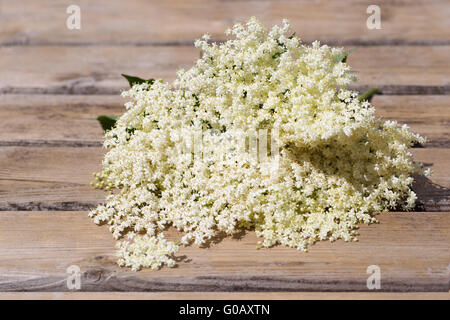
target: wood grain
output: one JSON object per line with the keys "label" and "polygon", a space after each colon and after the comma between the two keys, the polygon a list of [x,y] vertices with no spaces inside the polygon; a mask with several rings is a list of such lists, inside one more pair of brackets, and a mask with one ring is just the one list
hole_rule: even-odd
{"label": "wood grain", "polygon": [[[381,291],[399,291],[403,292],[424,291],[439,291],[448,292],[449,267],[448,246],[450,235],[448,213],[388,213],[379,215],[380,225],[361,226],[360,241],[356,243],[334,242],[320,242],[311,247],[308,253],[280,246],[269,249],[255,250],[256,238],[254,232],[247,232],[238,239],[217,239],[206,248],[188,247],[180,249],[178,268],[164,268],[158,271],[146,270],[134,272],[116,267],[114,253],[114,242],[107,226],[97,227],[87,216],[87,212],[0,212],[0,291],[66,291],[67,267],[77,264],[81,271],[81,291],[88,291],[246,291],[366,291],[367,266],[378,265],[381,269]],[[167,238],[174,239],[177,232],[170,231]]]}
{"label": "wood grain", "polygon": [[0,299],[3,300],[101,300],[251,300],[355,300],[449,300],[449,292],[0,292]]}
{"label": "wood grain", "polygon": [[81,146],[101,146],[104,134],[100,125],[95,118],[100,115],[120,115],[125,112],[124,104],[125,100],[118,95],[43,95],[5,95],[1,98],[0,109],[0,121],[5,130],[0,131],[0,145],[35,145],[47,146],[51,145],[70,146],[77,144]]}
{"label": "wood grain", "polygon": [[[96,147],[79,148],[69,147],[44,147],[29,146],[25,147],[0,147],[0,210],[88,210],[104,200],[104,193],[89,186],[89,184],[93,179],[91,174],[100,170],[104,149]],[[419,149],[411,149],[416,160],[422,162],[433,170],[433,174],[429,179],[418,176],[413,188],[418,195],[418,209],[425,211],[450,211],[450,149],[446,148]]]}
{"label": "wood grain", "polygon": [[[174,80],[177,69],[190,67],[199,56],[198,50],[192,46],[125,47],[121,46],[42,46],[14,47],[0,47],[0,69],[2,73],[0,80],[0,93],[75,94],[117,94],[129,85],[119,74],[124,73],[147,78],[161,78],[167,81]],[[450,45],[446,46],[374,46],[362,47],[350,54],[348,64],[354,69],[359,81],[353,85],[357,89],[364,90],[368,87],[379,87],[384,94],[450,94],[450,84],[449,80],[450,68],[448,61],[450,54]]]}
{"label": "wood grain", "polygon": [[372,105],[376,108],[376,115],[385,119],[394,120],[401,124],[406,124],[410,127],[412,131],[418,133],[427,138],[426,148],[437,147],[450,147],[450,96],[446,95],[440,96],[418,96],[414,95],[394,96],[375,95],[372,101]]}
{"label": "wood grain", "polygon": [[102,148],[39,147],[1,147],[0,152],[0,210],[10,209],[19,210],[86,210],[93,207],[104,199],[104,193],[89,186],[89,182],[93,180],[92,173],[100,170],[103,153]]}
{"label": "wood grain", "polygon": [[[118,95],[16,95],[12,94],[1,97],[0,112],[0,121],[5,130],[0,131],[0,146],[101,146],[103,135],[100,125],[93,119],[99,115],[121,115],[125,109],[123,105],[125,100]],[[372,102],[376,109],[376,114],[384,118],[408,124],[412,130],[428,138],[426,148],[439,147],[450,147],[450,133],[448,129],[450,125],[450,96],[446,95],[430,96],[392,96],[376,95]]]}
{"label": "wood grain", "polygon": [[[81,30],[69,30],[66,25],[68,1],[0,1],[0,189],[0,299],[83,299],[113,298],[126,299],[362,299],[448,299],[449,288],[450,196],[450,64],[450,6],[447,0],[382,0],[375,3],[381,7],[382,30],[370,30],[366,27],[367,7],[374,3],[369,0],[189,0],[76,1],[81,9]],[[430,179],[417,177],[413,187],[419,198],[417,212],[379,214],[380,225],[361,226],[360,242],[321,242],[311,247],[309,254],[279,246],[271,249],[255,250],[257,239],[252,231],[233,239],[217,237],[206,248],[190,247],[180,249],[177,268],[135,272],[117,267],[113,239],[107,226],[97,226],[87,216],[87,211],[103,201],[105,194],[88,186],[94,172],[99,170],[105,150],[101,148],[102,130],[93,118],[101,114],[115,115],[123,112],[123,102],[118,93],[129,86],[120,73],[173,80],[178,69],[191,67],[200,54],[191,44],[207,31],[215,41],[223,41],[225,29],[238,21],[245,21],[253,14],[267,25],[280,24],[283,18],[290,19],[293,30],[307,43],[316,40],[332,45],[351,47],[363,45],[349,56],[348,61],[360,79],[353,87],[360,91],[377,86],[383,93],[372,100],[379,116],[411,125],[412,130],[429,137],[427,147],[411,149],[415,158],[434,170]],[[67,292],[67,266],[78,265],[82,273],[82,292]],[[378,265],[381,269],[381,292],[367,292],[368,265]],[[179,234],[171,229],[167,236],[174,240]]]}
{"label": "wood grain", "polygon": [[366,26],[366,21],[369,16],[366,12],[368,6],[375,3],[368,0],[266,1],[175,0],[163,1],[130,0],[125,2],[101,0],[93,2],[86,0],[79,0],[75,3],[81,8],[81,30],[69,30],[66,26],[67,13],[66,8],[73,2],[52,0],[41,2],[30,0],[8,1],[2,8],[2,19],[0,19],[0,43],[4,45],[28,45],[51,44],[91,45],[104,44],[137,45],[168,44],[186,44],[208,32],[216,39],[223,39],[225,30],[235,22],[244,22],[251,16],[256,16],[268,26],[281,23],[282,18],[288,18],[297,34],[307,41],[321,40],[332,43],[371,44],[450,44],[450,9],[446,0],[376,1],[381,9],[382,28],[378,30],[369,30]]}

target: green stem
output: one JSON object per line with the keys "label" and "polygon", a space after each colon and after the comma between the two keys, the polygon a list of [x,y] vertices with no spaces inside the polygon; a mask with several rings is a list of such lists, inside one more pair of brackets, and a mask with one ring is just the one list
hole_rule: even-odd
{"label": "green stem", "polygon": [[359,99],[357,100],[362,101],[366,100],[370,102],[374,94],[378,93],[379,91],[379,89],[377,88],[372,88],[366,91],[357,98]]}

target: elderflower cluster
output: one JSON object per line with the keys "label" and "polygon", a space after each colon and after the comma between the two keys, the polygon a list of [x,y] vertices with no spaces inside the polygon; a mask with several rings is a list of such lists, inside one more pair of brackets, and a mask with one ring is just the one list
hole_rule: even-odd
{"label": "elderflower cluster", "polygon": [[[202,57],[187,71],[181,70],[173,84],[160,81],[135,85],[122,95],[130,99],[125,105],[127,110],[118,120],[115,127],[106,133],[105,147],[109,149],[103,161],[103,171],[98,174],[99,185],[111,191],[105,202],[89,213],[96,223],[107,223],[118,242],[119,264],[133,268],[171,266],[175,265],[174,256],[180,245],[203,244],[220,232],[231,235],[244,229],[254,229],[265,247],[281,244],[303,250],[318,240],[356,240],[358,224],[377,221],[369,214],[396,208],[412,209],[417,195],[411,190],[412,172],[423,172],[407,149],[415,142],[424,143],[424,138],[410,132],[407,126],[377,118],[369,102],[359,100],[356,93],[345,88],[353,81],[349,66],[342,61],[343,49],[329,47],[315,42],[310,46],[304,45],[290,32],[287,20],[268,31],[253,17],[245,25],[237,24],[226,33],[235,37],[221,44],[208,43],[208,35],[194,43],[202,52]],[[250,132],[267,132],[268,152],[257,157],[248,152],[251,147]],[[167,241],[162,232],[171,226],[184,233],[179,242]],[[257,146],[265,144],[260,136]]]}

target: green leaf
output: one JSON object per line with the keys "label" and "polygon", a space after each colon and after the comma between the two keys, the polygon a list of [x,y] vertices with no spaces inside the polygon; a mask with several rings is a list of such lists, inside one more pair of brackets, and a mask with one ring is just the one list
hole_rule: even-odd
{"label": "green leaf", "polygon": [[130,86],[131,87],[136,84],[149,83],[147,84],[152,85],[153,84],[155,80],[153,79],[149,79],[147,80],[137,77],[124,74],[120,74],[124,77],[125,77],[128,82]]}
{"label": "green leaf", "polygon": [[357,100],[362,101],[366,100],[370,102],[374,94],[378,93],[379,91],[379,89],[377,88],[372,88],[366,91],[357,98],[359,99]]}
{"label": "green leaf", "polygon": [[114,127],[118,117],[116,116],[107,116],[101,115],[96,118],[100,123],[104,131],[107,131],[113,128]]}
{"label": "green leaf", "polygon": [[344,52],[343,54],[339,55],[337,60],[339,61],[337,62],[341,62],[346,63],[347,58],[350,53],[355,50],[359,48],[360,47],[356,47],[349,49],[345,51]]}

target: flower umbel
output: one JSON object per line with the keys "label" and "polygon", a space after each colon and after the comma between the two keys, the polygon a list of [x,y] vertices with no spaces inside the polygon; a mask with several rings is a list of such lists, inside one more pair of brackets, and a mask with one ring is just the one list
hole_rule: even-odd
{"label": "flower umbel", "polygon": [[[384,121],[374,115],[374,109],[368,101],[359,101],[357,93],[346,88],[354,80],[349,67],[342,58],[345,53],[342,48],[332,48],[315,41],[311,46],[304,45],[291,33],[287,20],[268,31],[253,17],[245,25],[237,24],[227,32],[235,37],[221,44],[208,43],[208,36],[194,43],[202,51],[202,56],[188,71],[180,70],[176,80],[171,84],[161,81],[138,83],[121,95],[130,99],[125,105],[127,110],[106,135],[104,146],[109,149],[103,161],[103,171],[97,175],[97,186],[111,191],[104,203],[89,213],[96,223],[108,223],[115,238],[119,240],[119,264],[136,270],[143,267],[159,268],[163,265],[173,266],[179,244],[166,240],[163,236],[164,229],[171,226],[184,233],[180,244],[203,244],[220,231],[231,235],[244,229],[254,229],[265,247],[281,244],[303,250],[318,240],[356,240],[357,224],[377,221],[370,213],[401,207],[407,210],[414,207],[416,196],[411,189],[412,173],[423,173],[421,166],[414,162],[408,149],[414,142],[424,143],[425,139],[391,121]],[[242,137],[242,133],[264,129],[272,136],[276,127],[278,154],[275,175],[273,161],[255,161],[251,154],[236,147],[236,137]],[[202,161],[192,161],[192,153],[180,151],[188,148],[185,137],[195,132],[202,132]],[[244,141],[244,149],[249,147],[250,141]]]}

